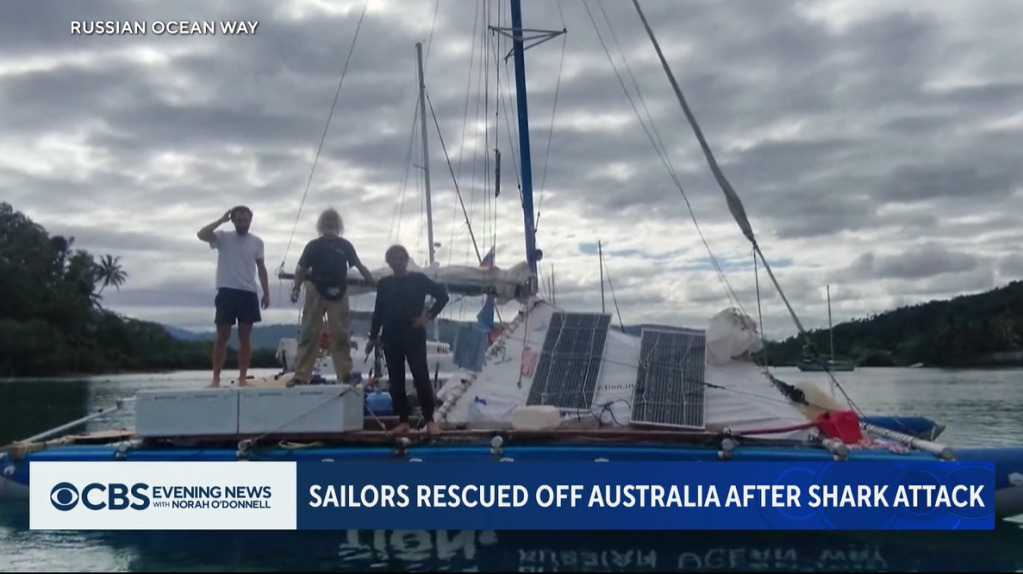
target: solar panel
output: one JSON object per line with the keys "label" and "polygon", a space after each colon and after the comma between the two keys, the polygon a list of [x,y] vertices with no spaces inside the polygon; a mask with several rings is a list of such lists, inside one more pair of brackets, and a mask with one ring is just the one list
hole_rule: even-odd
{"label": "solar panel", "polygon": [[643,329],[641,337],[641,353],[636,385],[633,396],[631,422],[642,424],[697,429],[705,429],[704,393],[705,389],[705,332],[696,330],[671,331],[652,329]]}
{"label": "solar panel", "polygon": [[552,316],[526,404],[531,406],[540,405],[554,406],[565,411],[589,411],[592,407],[611,319],[610,314],[567,313],[557,312]]}

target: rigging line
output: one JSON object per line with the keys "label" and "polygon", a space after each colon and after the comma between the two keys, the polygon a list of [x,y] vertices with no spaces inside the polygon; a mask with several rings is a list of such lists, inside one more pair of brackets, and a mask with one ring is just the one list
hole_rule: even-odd
{"label": "rigging line", "polygon": [[[646,124],[625,84],[605,42],[586,0],[583,0],[583,4],[605,53],[628,101],[655,151],[683,198],[695,227],[714,267],[719,281],[724,288],[726,296],[733,303],[746,315],[746,312],[741,302],[728,281],[724,271],[713,252],[700,226],[679,178],[672,165],[658,134],[656,138]],[[643,100],[641,92],[637,83],[636,88],[638,97]],[[656,128],[651,120],[651,126],[656,133]],[[613,29],[609,20],[608,25],[613,34]],[[628,69],[627,59],[625,64]]]}
{"label": "rigging line", "polygon": [[315,155],[311,170],[300,204],[282,262],[281,267],[283,269],[285,262],[296,232],[302,209],[308,194],[315,171],[329,128],[330,122],[334,113],[341,89],[349,67],[360,30],[370,1],[366,0],[356,26],[352,41],[333,100],[319,145]]}
{"label": "rigging line", "polygon": [[760,336],[764,349],[764,366],[768,367],[769,365],[766,336],[764,332],[763,317],[761,306],[761,294],[759,282],[759,273],[756,253],[754,251],[752,255],[754,266],[757,304],[760,328]]}
{"label": "rigging line", "polygon": [[620,310],[616,297],[609,269],[605,259],[601,254],[601,260],[604,267],[604,273],[608,282],[614,306],[618,317],[619,323],[623,333],[625,332],[625,329]]}
{"label": "rigging line", "polygon": [[[517,118],[517,109],[515,105],[510,103],[512,96],[509,92],[514,84],[511,78],[511,73],[508,66],[504,66],[506,86],[509,86],[507,92],[501,97],[501,108],[504,112],[504,116],[509,148],[512,154],[514,168],[518,191],[521,199],[521,183],[517,141],[517,126],[514,128],[511,120],[512,116],[508,109],[514,110]],[[491,35],[491,46],[495,59],[500,59],[502,51],[500,44],[503,41],[508,41],[504,35],[493,33]],[[498,89],[500,89],[500,85],[501,79],[499,74],[497,77]],[[495,41],[498,43],[494,46]]]}
{"label": "rigging line", "polygon": [[[766,271],[779,294],[797,328],[812,349],[816,348],[780,285],[756,240],[740,199],[714,158],[713,153],[671,70],[656,38],[637,0],[633,0],[633,4],[653,45],[674,92],[699,143],[709,166],[719,186],[725,194],[733,217],[763,263]],[[833,385],[840,390],[850,406],[862,413],[828,367],[825,360],[820,362]]]}
{"label": "rigging line", "polygon": [[439,11],[440,0],[436,0],[429,36],[426,45],[423,68],[424,68],[424,75],[428,66],[430,53],[432,45],[432,40],[434,35],[435,27]]}
{"label": "rigging line", "polygon": [[403,166],[404,171],[402,177],[402,182],[399,201],[392,217],[391,229],[388,236],[388,244],[393,239],[397,241],[400,237],[401,222],[403,214],[403,209],[408,180],[411,166],[411,161],[415,137],[417,133],[418,105],[418,95],[417,93],[409,140]]}
{"label": "rigging line", "polygon": [[[554,125],[560,87],[567,44],[567,34],[562,34],[563,39],[560,59],[555,91],[553,101],[552,110],[543,170],[541,178],[541,182],[537,207],[537,212],[534,227],[534,234],[538,228],[542,211],[542,206],[544,198],[545,185],[548,169]],[[563,29],[567,28],[562,7],[561,0],[557,0],[557,5],[560,15]]]}
{"label": "rigging line", "polygon": [[[469,187],[470,200],[467,210],[463,203],[462,208],[464,218],[469,219],[468,213],[475,214],[477,209],[476,203],[479,190],[477,183],[478,157],[476,151],[478,147],[479,133],[478,127],[481,115],[481,102],[483,91],[482,85],[488,80],[485,76],[486,44],[486,26],[488,21],[489,7],[488,3],[484,2],[481,15],[483,26],[480,30],[480,47],[481,53],[477,62],[476,91],[474,122],[475,129],[473,131],[470,188]],[[467,242],[464,253],[464,264],[468,265],[470,261],[470,252],[469,245]],[[488,177],[485,172],[482,177]]]}
{"label": "rigging line", "polygon": [[[484,144],[483,148],[483,210],[482,241],[485,248],[488,238],[488,228],[490,224],[490,214],[492,206],[490,195],[490,165],[489,142],[490,131],[489,114],[490,105],[489,96],[489,84],[490,58],[484,57],[483,94]],[[488,27],[491,20],[492,14],[489,0],[486,4],[485,16]]]}
{"label": "rigging line", "polygon": [[[494,214],[493,239],[492,243],[494,246],[496,259],[497,228],[498,206],[498,195],[500,191],[500,140],[501,132],[500,128],[501,116],[501,99],[503,95],[501,89],[500,81],[501,67],[501,60],[495,57],[495,108],[494,115],[495,119],[494,130],[494,150],[495,155],[494,188]],[[497,22],[498,27],[502,27],[504,11],[500,9],[500,1],[498,1]]]}
{"label": "rigging line", "polygon": [[413,154],[415,150],[415,142],[419,127],[416,121],[418,118],[418,95],[417,98],[416,110],[413,120],[413,125],[406,163],[407,161],[401,191],[400,201],[398,205],[398,218],[395,236],[396,240],[400,240],[401,227],[403,219],[405,200],[407,193],[409,180],[411,173],[411,166]]}
{"label": "rigging line", "polygon": [[[474,17],[474,26],[472,36],[473,42],[471,47],[463,112],[463,121],[458,162],[458,176],[460,179],[462,172],[462,163],[465,151],[465,140],[468,121],[468,114],[476,50],[477,35],[479,20],[479,9],[480,3],[477,1]],[[453,246],[457,227],[455,223],[457,216],[458,205],[452,204],[452,216],[451,231],[449,239],[448,260],[450,266],[454,251]],[[483,36],[481,36],[481,46],[483,42]]]}
{"label": "rigging line", "polygon": [[466,221],[466,225],[468,229],[477,257],[479,263],[482,263],[482,259],[471,224],[468,213],[465,208],[452,165],[441,132],[439,124],[432,105],[432,102],[427,91],[426,100],[438,132],[438,136],[451,176],[452,176],[456,194],[461,204]]}
{"label": "rigging line", "polygon": [[647,114],[650,124],[648,128],[621,76],[586,1],[583,0],[583,4],[597,35],[603,49],[627,98],[643,129],[671,178],[682,195],[695,227],[714,267],[719,281],[724,289],[727,298],[731,301],[745,314],[746,312],[741,302],[731,286],[724,271],[709,245],[697,219],[679,178],[670,160],[669,156],[650,113],[645,104],[645,99],[637,82],[614,32],[613,26],[603,10],[603,5],[599,3],[610,33],[618,48],[627,72],[632,80],[639,99]]}

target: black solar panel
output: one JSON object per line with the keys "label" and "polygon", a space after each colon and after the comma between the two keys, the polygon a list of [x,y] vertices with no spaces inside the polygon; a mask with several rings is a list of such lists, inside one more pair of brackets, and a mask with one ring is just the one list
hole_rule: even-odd
{"label": "black solar panel", "polygon": [[695,330],[669,331],[664,330],[644,329],[642,333],[640,361],[633,398],[631,421],[640,424],[699,429],[705,429],[704,393],[705,389],[705,332]]}
{"label": "black solar panel", "polygon": [[547,331],[542,351],[527,400],[527,405],[550,405],[566,411],[589,411],[592,407],[611,319],[610,314],[564,313],[554,313]]}

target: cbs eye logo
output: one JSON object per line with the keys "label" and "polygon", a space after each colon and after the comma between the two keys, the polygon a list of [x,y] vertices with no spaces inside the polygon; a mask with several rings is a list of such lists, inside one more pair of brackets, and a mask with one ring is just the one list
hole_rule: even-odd
{"label": "cbs eye logo", "polygon": [[80,499],[79,491],[74,485],[68,482],[62,482],[54,486],[50,494],[50,500],[52,505],[59,511],[68,511],[75,508]]}

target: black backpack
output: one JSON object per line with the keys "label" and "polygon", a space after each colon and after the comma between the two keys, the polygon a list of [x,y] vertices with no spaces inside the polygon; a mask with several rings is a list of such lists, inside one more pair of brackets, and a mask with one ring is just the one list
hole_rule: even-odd
{"label": "black backpack", "polygon": [[313,266],[314,283],[322,297],[329,300],[336,300],[345,295],[347,286],[347,274],[350,264],[349,254],[345,242],[339,238],[332,238],[321,242],[317,264]]}

